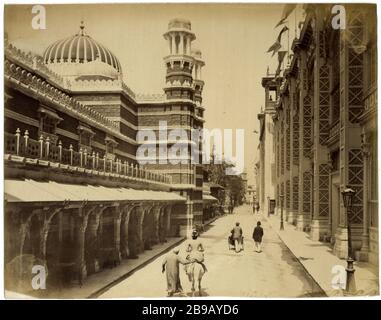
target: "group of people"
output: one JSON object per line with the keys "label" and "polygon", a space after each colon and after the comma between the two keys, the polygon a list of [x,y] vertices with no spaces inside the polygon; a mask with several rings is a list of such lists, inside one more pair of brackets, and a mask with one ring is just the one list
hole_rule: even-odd
{"label": "group of people", "polygon": [[[190,282],[192,282],[192,290],[194,290],[194,285],[195,275],[194,277],[195,263],[201,266],[201,275],[208,271],[204,263],[204,247],[202,242],[198,239],[199,235],[198,230],[193,230],[192,233],[191,239],[187,241],[185,247],[186,257],[184,258],[179,255],[180,249],[177,247],[169,254],[165,258],[162,264],[162,273],[166,272],[168,296],[172,296],[177,293],[182,293],[183,290],[180,279],[180,264],[184,265],[184,269],[188,277]],[[231,231],[231,235],[230,237],[234,244],[236,252],[243,250],[243,231],[238,221]],[[255,251],[259,253],[262,252],[261,247],[262,239],[264,235],[264,231],[259,220],[253,231],[252,237],[255,244]],[[199,277],[199,289],[201,290],[200,283],[201,279]]]}
{"label": "group of people", "polygon": [[194,264],[197,263],[201,265],[204,273],[208,271],[204,263],[204,247],[202,243],[198,238],[199,234],[197,230],[193,230],[192,233],[191,239],[186,242],[185,249],[187,256],[184,258],[179,255],[180,249],[176,248],[168,255],[166,257],[162,264],[162,273],[166,272],[167,284],[167,288],[168,296],[172,296],[177,293],[181,293],[183,290],[180,279],[180,264],[184,265],[184,269],[187,275],[190,282],[192,281],[193,269]]}
{"label": "group of people", "polygon": [[[239,252],[243,250],[243,231],[241,227],[239,222],[236,222],[236,223],[232,230],[231,231],[230,240],[233,245],[234,243],[235,252]],[[261,228],[261,223],[262,222],[258,221],[256,226],[253,231],[252,237],[254,241],[255,245],[255,251],[260,253],[261,252],[261,246],[262,240],[264,233],[262,226]]]}
{"label": "group of people", "polygon": [[255,202],[253,205],[252,210],[253,208],[253,213],[254,215],[256,211],[258,215],[259,214],[260,206],[258,202]]}

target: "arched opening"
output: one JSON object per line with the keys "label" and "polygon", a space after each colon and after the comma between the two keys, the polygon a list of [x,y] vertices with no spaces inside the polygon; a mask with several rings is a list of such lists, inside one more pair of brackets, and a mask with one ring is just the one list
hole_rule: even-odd
{"label": "arched opening", "polygon": [[114,221],[115,217],[114,208],[107,208],[103,213],[100,218],[100,237],[101,241],[100,246],[101,256],[100,254],[101,260],[101,265],[103,268],[107,267],[111,267],[116,265],[117,258],[116,255],[117,254],[115,246],[115,225]]}
{"label": "arched opening", "polygon": [[99,262],[100,256],[100,217],[98,212],[92,212],[89,216],[85,236],[85,257],[87,273],[92,274],[98,272],[100,268]]}
{"label": "arched opening", "polygon": [[[78,224],[77,220],[78,216],[78,209],[71,208],[73,209],[64,209],[53,218],[51,228],[56,225],[56,221],[58,221],[58,228],[54,227],[49,232],[47,243],[47,255],[53,255],[55,251],[59,251],[59,260],[57,261],[58,267],[56,271],[58,274],[58,285],[63,286],[69,285],[75,277],[77,273],[76,266],[77,268],[78,236]],[[54,241],[58,239],[58,243]]]}
{"label": "arched opening", "polygon": [[5,288],[9,290],[18,290],[23,281],[23,261],[25,257],[23,255],[23,249],[24,237],[26,237],[26,225],[22,226],[22,215],[28,214],[26,212],[10,210],[5,206],[4,229],[4,268],[4,278]]}
{"label": "arched opening", "polygon": [[23,254],[27,255],[31,255],[35,257],[33,258],[38,258],[40,254],[40,247],[41,235],[42,221],[38,215],[39,214],[33,214],[30,218],[29,227],[27,231],[26,230],[26,235],[23,250]]}
{"label": "arched opening", "polygon": [[178,34],[175,38],[175,50],[176,54],[179,54],[180,41],[180,37]]}
{"label": "arched opening", "polygon": [[130,215],[129,208],[125,208],[123,212],[122,212],[120,228],[120,247],[121,255],[122,259],[125,259],[129,257],[128,236],[129,223],[129,219]]}
{"label": "arched opening", "polygon": [[48,234],[46,242],[46,260],[48,275],[46,283],[47,289],[61,286],[64,274],[61,269],[61,247],[62,239],[61,218],[62,214],[60,213],[55,214],[50,223]]}

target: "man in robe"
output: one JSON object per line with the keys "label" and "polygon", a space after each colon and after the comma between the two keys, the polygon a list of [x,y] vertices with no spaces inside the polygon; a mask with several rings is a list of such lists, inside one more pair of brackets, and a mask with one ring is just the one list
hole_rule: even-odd
{"label": "man in robe", "polygon": [[[202,265],[203,269],[204,269],[204,273],[208,271],[204,263],[204,247],[202,241],[198,238],[199,234],[197,230],[195,228],[192,232],[191,239],[186,242],[186,251],[188,254],[189,259],[190,259]],[[191,282],[191,272],[192,272],[191,268],[187,265],[186,264],[185,269],[185,270]]]}
{"label": "man in robe", "polygon": [[180,249],[176,248],[169,254],[168,254],[162,264],[162,274],[166,270],[167,286],[168,296],[172,296],[176,293],[183,291],[180,280],[179,268],[179,264],[188,264],[193,262],[193,260],[188,260],[184,259],[178,255]]}

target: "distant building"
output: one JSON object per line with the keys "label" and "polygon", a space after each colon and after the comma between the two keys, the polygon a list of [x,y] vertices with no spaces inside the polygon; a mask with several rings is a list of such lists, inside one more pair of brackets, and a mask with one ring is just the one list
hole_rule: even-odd
{"label": "distant building", "polygon": [[273,117],[275,113],[275,105],[277,98],[277,90],[278,82],[269,76],[262,79],[262,85],[265,89],[265,109],[258,114],[258,118],[260,123],[259,140],[258,153],[259,151],[259,161],[256,166],[257,186],[257,200],[263,213],[267,213],[268,212],[270,200],[275,200],[274,184],[276,180],[275,173],[275,156],[273,139],[274,141],[274,130]]}

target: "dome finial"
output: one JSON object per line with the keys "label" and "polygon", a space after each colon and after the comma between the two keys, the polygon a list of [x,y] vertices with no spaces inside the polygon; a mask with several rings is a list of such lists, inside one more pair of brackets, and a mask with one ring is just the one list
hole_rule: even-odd
{"label": "dome finial", "polygon": [[84,27],[84,22],[82,19],[80,27],[81,30],[80,33],[82,35],[84,35],[84,31],[85,25]]}

